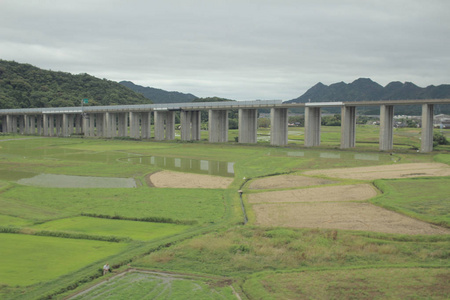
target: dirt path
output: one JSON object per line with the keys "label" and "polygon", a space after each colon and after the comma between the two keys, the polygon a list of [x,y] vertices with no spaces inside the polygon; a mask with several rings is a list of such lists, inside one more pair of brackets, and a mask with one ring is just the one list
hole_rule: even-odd
{"label": "dirt path", "polygon": [[149,175],[149,180],[154,187],[161,188],[201,188],[220,189],[224,189],[228,187],[232,182],[234,178],[216,176],[197,174],[187,173],[168,171],[163,171],[155,173]]}

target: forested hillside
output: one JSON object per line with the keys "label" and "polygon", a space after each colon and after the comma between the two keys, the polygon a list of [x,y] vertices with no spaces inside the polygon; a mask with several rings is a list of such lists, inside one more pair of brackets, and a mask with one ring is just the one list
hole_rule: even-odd
{"label": "forested hillside", "polygon": [[100,79],[87,74],[74,75],[69,73],[43,70],[28,64],[23,64],[11,61],[0,60],[0,109],[17,108],[52,107],[61,107],[80,106],[82,99],[89,99],[89,105],[113,105],[136,104],[153,103],[148,99],[116,82],[104,79]]}
{"label": "forested hillside", "polygon": [[[332,84],[328,86],[319,82],[299,97],[286,102],[289,103],[326,102],[377,100],[395,100],[418,99],[446,99],[450,98],[450,85],[446,84],[437,86],[431,85],[425,88],[422,88],[410,82],[400,83],[402,82],[392,82],[384,87],[368,78],[360,78],[349,84],[342,82]],[[421,115],[421,107],[419,106],[400,106],[396,107],[396,114]],[[360,107],[358,111],[370,114],[378,114],[380,109],[372,107]],[[449,113],[450,109],[447,105],[435,105],[435,113]],[[327,110],[335,112],[339,110],[335,108]]]}
{"label": "forested hillside", "polygon": [[121,81],[119,83],[132,90],[136,92],[141,94],[148,99],[150,99],[155,103],[180,103],[191,102],[197,98],[195,95],[177,92],[171,92],[160,89],[149,87],[145,87],[137,85],[132,82],[128,81]]}

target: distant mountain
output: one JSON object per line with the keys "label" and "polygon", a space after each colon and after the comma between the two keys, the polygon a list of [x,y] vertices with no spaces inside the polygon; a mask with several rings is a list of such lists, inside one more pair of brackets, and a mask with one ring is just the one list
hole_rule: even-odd
{"label": "distant mountain", "polygon": [[87,74],[74,75],[69,73],[44,70],[28,64],[24,64],[11,61],[0,60],[0,109],[19,108],[54,107],[62,107],[81,106],[81,99],[89,99],[89,105],[110,105],[143,104],[152,103],[148,99],[116,82],[104,79],[100,79]]}
{"label": "distant mountain", "polygon": [[180,103],[191,102],[198,98],[194,95],[177,92],[171,92],[160,89],[149,87],[145,87],[137,85],[132,82],[128,81],[122,81],[118,83],[138,93],[142,94],[145,98],[149,99],[154,103]]}
{"label": "distant mountain", "polygon": [[[450,98],[450,85],[446,84],[437,86],[432,85],[425,88],[421,88],[410,82],[401,83],[397,81],[390,83],[384,87],[368,78],[360,78],[348,84],[343,82],[335,83],[328,86],[320,82],[313,86],[300,97],[284,102],[287,103],[327,102],[354,101],[396,100],[418,99],[446,99]],[[420,107],[416,106],[398,106],[395,113],[402,114],[420,114]],[[441,113],[449,113],[450,107],[444,106],[436,105],[435,110]],[[358,110],[367,112],[372,111],[376,112],[374,108],[362,108]]]}

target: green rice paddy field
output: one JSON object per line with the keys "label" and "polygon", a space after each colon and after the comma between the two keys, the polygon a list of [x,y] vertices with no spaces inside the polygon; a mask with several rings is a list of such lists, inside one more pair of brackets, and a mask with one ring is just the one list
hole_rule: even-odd
{"label": "green rice paddy field", "polygon": [[[241,145],[234,142],[237,131],[229,131],[230,142],[225,144],[211,144],[204,140],[196,143],[90,139],[84,138],[49,138],[0,135],[0,299],[61,299],[73,296],[77,299],[238,299],[236,293],[242,299],[397,299],[450,299],[450,235],[405,235],[331,229],[314,229],[255,226],[250,205],[244,203],[251,221],[245,226],[238,192],[246,180],[280,174],[297,173],[312,169],[352,167],[421,162],[437,162],[450,164],[450,146],[438,146],[432,154],[417,153],[420,143],[420,129],[395,129],[394,150],[389,153],[378,152],[378,127],[365,125],[357,127],[357,147],[350,150],[339,150],[340,127],[323,127],[321,147],[303,148],[303,128],[290,128],[288,147],[272,147],[263,138],[255,145]],[[450,228],[450,177],[422,177],[370,182],[380,190],[380,194],[368,202],[426,222]],[[142,162],[139,158],[152,156],[234,164],[234,182],[226,189],[176,188],[156,188],[147,185],[147,176],[165,168]],[[18,181],[41,174],[106,177],[111,178],[134,178],[136,188],[65,188],[21,185]],[[112,273],[102,276],[101,268],[107,261],[112,267]],[[450,129],[443,133],[450,139]],[[121,273],[134,268],[137,272]],[[260,137],[268,133],[261,129]],[[350,184],[361,180],[347,180]]]}

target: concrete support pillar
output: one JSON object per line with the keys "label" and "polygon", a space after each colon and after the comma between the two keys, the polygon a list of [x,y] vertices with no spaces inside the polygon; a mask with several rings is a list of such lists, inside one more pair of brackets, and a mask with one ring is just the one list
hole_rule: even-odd
{"label": "concrete support pillar", "polygon": [[287,145],[288,139],[288,108],[271,108],[271,132],[270,141],[271,145],[278,146],[282,146]]}
{"label": "concrete support pillar", "polygon": [[173,111],[155,111],[155,129],[154,127],[155,133],[155,140],[173,140],[175,137],[175,115]]}
{"label": "concrete support pillar", "polygon": [[169,111],[167,112],[166,125],[166,131],[165,136],[166,140],[174,140],[175,138],[175,112],[173,111]]}
{"label": "concrete support pillar", "polygon": [[96,115],[95,113],[91,113],[90,115],[89,113],[89,135],[90,137],[94,137],[96,134],[96,129],[95,125],[96,119]]}
{"label": "concrete support pillar", "polygon": [[165,134],[165,112],[159,111],[155,111],[154,114],[154,128],[155,140],[164,140]]}
{"label": "concrete support pillar", "polygon": [[111,138],[111,132],[112,130],[111,125],[111,121],[110,121],[112,113],[106,112],[104,113],[103,124],[103,136],[107,138]]}
{"label": "concrete support pillar", "polygon": [[141,135],[142,139],[150,139],[151,135],[151,112],[142,112],[141,115]]}
{"label": "concrete support pillar", "polygon": [[25,131],[25,121],[26,115],[21,115],[23,116],[18,116],[17,119],[18,119],[19,133],[23,135]]}
{"label": "concrete support pillar", "polygon": [[14,115],[12,117],[12,132],[13,134],[17,134],[18,130],[18,116]]}
{"label": "concrete support pillar", "polygon": [[85,113],[82,118],[82,125],[84,136],[88,137],[90,133],[89,127],[89,123],[90,115]]}
{"label": "concrete support pillar", "polygon": [[62,136],[62,130],[61,132],[62,122],[62,115],[58,115],[60,114],[56,115],[55,116],[55,135],[58,136]]}
{"label": "concrete support pillar", "polygon": [[126,137],[128,133],[128,113],[119,113],[118,116],[118,136],[121,137]]}
{"label": "concrete support pillar", "polygon": [[5,115],[1,117],[2,119],[1,118],[2,122],[2,133],[7,133],[7,127],[8,129],[7,122],[7,115]]}
{"label": "concrete support pillar", "polygon": [[36,117],[35,115],[31,115],[29,118],[29,125],[28,134],[33,135],[37,134],[36,133]]}
{"label": "concrete support pillar", "polygon": [[72,136],[74,134],[75,120],[76,115],[72,114],[69,114],[68,117],[68,136]]}
{"label": "concrete support pillar", "polygon": [[341,109],[341,147],[342,149],[355,147],[356,139],[356,107],[343,106]]}
{"label": "concrete support pillar", "polygon": [[43,135],[43,123],[42,125],[43,120],[43,116],[42,115],[38,115],[36,116],[36,120],[37,134],[39,135]]}
{"label": "concrete support pillar", "polygon": [[209,110],[209,142],[214,143],[220,142],[219,143],[228,141],[228,110]]}
{"label": "concrete support pillar", "polygon": [[192,140],[197,140],[197,141],[201,139],[201,111],[192,111],[191,114],[191,136]]}
{"label": "concrete support pillar", "polygon": [[11,115],[7,115],[3,117],[2,129],[3,133],[8,133],[12,132],[12,117]]}
{"label": "concrete support pillar", "polygon": [[140,113],[135,112],[131,112],[129,113],[130,127],[130,137],[137,139],[141,138],[140,137]]}
{"label": "concrete support pillar", "polygon": [[316,146],[320,145],[321,120],[321,111],[320,107],[305,107],[305,146],[308,147]]}
{"label": "concrete support pillar", "polygon": [[51,114],[49,114],[48,117],[48,127],[49,125],[48,132],[48,136],[55,136],[55,116]]}
{"label": "concrete support pillar", "polygon": [[49,115],[44,114],[42,117],[43,119],[43,135],[45,136],[49,136]]}
{"label": "concrete support pillar", "polygon": [[433,108],[434,110],[434,105],[430,104],[423,104],[422,107],[422,120],[421,143],[421,152],[432,152],[433,150],[433,119],[434,115]]}
{"label": "concrete support pillar", "polygon": [[257,109],[239,109],[239,136],[238,143],[257,143]]}
{"label": "concrete support pillar", "polygon": [[62,117],[62,136],[64,137],[68,137],[70,135],[69,132],[69,115],[67,114],[63,114]]}
{"label": "concrete support pillar", "polygon": [[115,113],[110,113],[109,118],[109,127],[110,137],[113,138],[118,136],[117,127],[117,114]]}
{"label": "concrete support pillar", "polygon": [[85,115],[83,127],[84,127],[84,133],[86,137],[93,137],[95,133],[95,114],[88,114],[86,115]]}
{"label": "concrete support pillar", "polygon": [[75,134],[81,134],[82,132],[82,115],[80,114],[76,114],[78,115],[74,115],[74,130]]}
{"label": "concrete support pillar", "polygon": [[96,120],[95,124],[96,130],[96,136],[99,137],[103,137],[105,136],[104,131],[104,118],[105,114],[103,113],[97,113],[96,116]]}
{"label": "concrete support pillar", "polygon": [[388,151],[393,149],[393,139],[394,117],[394,105],[380,105],[380,126],[379,147],[380,151]]}
{"label": "concrete support pillar", "polygon": [[201,115],[200,111],[181,111],[180,113],[181,129],[181,139],[185,141],[200,140],[200,137]]}
{"label": "concrete support pillar", "polygon": [[27,115],[23,115],[19,117],[20,134],[28,134],[28,126],[29,116]]}

